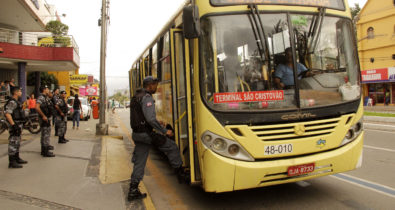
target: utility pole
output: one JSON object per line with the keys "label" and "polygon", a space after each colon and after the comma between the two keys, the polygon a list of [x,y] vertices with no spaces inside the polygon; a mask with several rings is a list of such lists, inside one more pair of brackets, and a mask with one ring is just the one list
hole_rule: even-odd
{"label": "utility pole", "polygon": [[107,25],[108,19],[109,19],[107,10],[109,6],[107,0],[102,0],[102,10],[101,21],[98,22],[101,26],[101,41],[100,64],[100,89],[99,118],[99,122],[96,126],[96,135],[108,135],[108,124],[106,124],[106,89],[107,91],[106,84],[105,70],[106,68],[106,55],[107,33]]}

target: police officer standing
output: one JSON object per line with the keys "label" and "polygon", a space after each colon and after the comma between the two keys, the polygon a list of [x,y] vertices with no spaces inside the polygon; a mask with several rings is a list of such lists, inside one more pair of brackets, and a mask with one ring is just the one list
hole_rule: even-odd
{"label": "police officer standing", "polygon": [[65,135],[67,128],[67,116],[68,108],[67,104],[65,100],[66,95],[66,91],[61,91],[60,93],[60,97],[57,98],[55,102],[56,115],[54,116],[55,118],[55,126],[56,132],[58,135],[58,143],[62,143],[60,144],[66,143],[69,141],[65,139]]}
{"label": "police officer standing", "polygon": [[50,120],[51,114],[52,116],[51,105],[52,105],[49,96],[49,90],[47,86],[42,86],[44,87],[40,87],[40,89],[41,95],[37,98],[36,105],[36,110],[40,117],[39,119],[41,128],[41,155],[44,157],[53,157],[55,156],[52,152],[48,151],[54,149],[54,147],[50,145],[50,135],[51,129]]}
{"label": "police officer standing", "polygon": [[51,102],[53,106],[54,109],[52,124],[53,122],[52,126],[55,126],[55,136],[59,136],[57,134],[58,128],[57,130],[56,119],[57,112],[55,106],[57,102],[57,100],[60,98],[59,93],[59,89],[57,88],[55,88],[52,93],[52,96],[49,98],[51,98]]}
{"label": "police officer standing", "polygon": [[[138,188],[139,182],[143,179],[145,166],[148,156],[150,145],[153,144],[168,157],[171,166],[175,169],[180,181],[180,177],[184,172],[182,165],[182,161],[179,150],[175,142],[162,135],[174,136],[172,130],[168,130],[161,126],[161,124],[156,120],[155,102],[151,95],[157,91],[158,79],[148,75],[143,81],[143,87],[145,88],[136,94],[137,100],[139,102],[134,102],[135,98],[131,101],[130,109],[131,113],[131,124],[133,131],[132,137],[135,144],[132,161],[134,164],[128,196],[129,201],[146,197],[146,193],[141,193]],[[162,134],[153,133],[153,129]],[[164,138],[156,138],[158,135]]]}
{"label": "police officer standing", "polygon": [[16,86],[11,88],[11,92],[12,96],[5,105],[5,115],[6,119],[10,125],[9,132],[10,133],[9,140],[8,150],[9,160],[9,168],[21,168],[23,166],[18,164],[26,164],[28,161],[22,160],[19,156],[19,150],[20,146],[22,129],[24,118],[24,113],[22,108],[22,104],[18,100],[22,94],[21,89]]}

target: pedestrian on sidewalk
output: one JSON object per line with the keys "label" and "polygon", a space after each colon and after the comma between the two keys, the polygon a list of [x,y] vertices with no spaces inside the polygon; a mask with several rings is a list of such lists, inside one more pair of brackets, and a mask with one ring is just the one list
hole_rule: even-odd
{"label": "pedestrian on sidewalk", "polygon": [[35,93],[32,93],[29,100],[28,101],[28,107],[30,111],[30,113],[36,113],[35,106],[36,108],[36,100],[34,94]]}
{"label": "pedestrian on sidewalk", "polygon": [[15,87],[16,87],[15,83],[15,79],[13,77],[9,83],[10,87],[10,88]]}
{"label": "pedestrian on sidewalk", "polygon": [[[174,135],[172,130],[162,127],[156,118],[155,103],[154,99],[151,96],[156,92],[158,84],[158,79],[148,75],[143,81],[143,85],[144,89],[139,89],[131,100],[130,107],[130,121],[133,131],[132,138],[135,144],[132,161],[134,164],[128,196],[128,200],[131,201],[137,199],[141,199],[146,197],[146,193],[141,193],[138,186],[144,175],[144,171],[151,143],[155,146],[167,156],[171,166],[175,169],[180,183],[185,178],[185,174],[182,161],[179,150],[175,142],[163,135],[166,135],[170,137]],[[153,129],[155,129],[158,133],[153,132]]]}
{"label": "pedestrian on sidewalk", "polygon": [[36,110],[39,115],[39,120],[41,128],[41,155],[44,157],[55,157],[55,155],[49,151],[54,149],[54,148],[50,143],[51,123],[50,119],[53,113],[51,109],[52,104],[51,103],[51,99],[50,101],[49,94],[50,92],[47,86],[43,86],[39,88],[41,94],[38,98],[36,102]]}
{"label": "pedestrian on sidewalk", "polygon": [[60,92],[60,96],[57,100],[55,105],[56,111],[56,115],[54,116],[56,125],[55,128],[58,135],[58,143],[59,143],[63,144],[68,142],[69,141],[65,139],[65,135],[67,128],[67,114],[68,108],[67,104],[65,100],[66,96],[66,91],[62,91]]}
{"label": "pedestrian on sidewalk", "polygon": [[387,89],[385,93],[385,105],[388,106],[390,102],[390,91]]}
{"label": "pedestrian on sidewalk", "polygon": [[77,130],[79,129],[80,115],[81,113],[82,115],[82,106],[80,101],[79,98],[78,94],[75,94],[75,97],[72,103],[73,105],[74,112],[73,113],[73,129],[75,129],[75,123],[77,123]]}
{"label": "pedestrian on sidewalk", "polygon": [[1,81],[0,88],[0,95],[1,99],[5,99],[5,97],[7,94],[7,88],[5,82],[6,81]]}
{"label": "pedestrian on sidewalk", "polygon": [[9,137],[8,153],[9,157],[9,168],[22,168],[22,165],[18,164],[25,164],[28,162],[21,159],[19,155],[20,144],[21,140],[21,136],[23,123],[22,123],[25,117],[24,112],[22,108],[22,104],[18,101],[22,94],[20,87],[14,86],[11,90],[12,97],[6,103],[4,108],[5,112],[5,116],[8,122],[11,126],[9,129],[10,136]]}
{"label": "pedestrian on sidewalk", "polygon": [[114,115],[115,111],[115,99],[113,99],[112,102],[112,112]]}

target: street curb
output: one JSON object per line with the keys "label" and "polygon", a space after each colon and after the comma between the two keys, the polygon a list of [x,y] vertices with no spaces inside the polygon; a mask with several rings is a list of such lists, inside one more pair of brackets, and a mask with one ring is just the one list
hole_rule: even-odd
{"label": "street curb", "polygon": [[383,122],[390,123],[395,123],[395,117],[387,117],[371,116],[364,116],[363,119],[365,121]]}

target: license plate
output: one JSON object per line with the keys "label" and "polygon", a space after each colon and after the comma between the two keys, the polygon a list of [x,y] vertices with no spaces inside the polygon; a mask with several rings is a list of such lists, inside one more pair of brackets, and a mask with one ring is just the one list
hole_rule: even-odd
{"label": "license plate", "polygon": [[290,166],[288,169],[288,176],[296,176],[313,172],[315,168],[315,163],[311,163],[307,164],[293,166]]}
{"label": "license plate", "polygon": [[281,154],[292,153],[293,149],[293,144],[279,144],[277,145],[269,145],[264,147],[264,155],[272,155]]}

